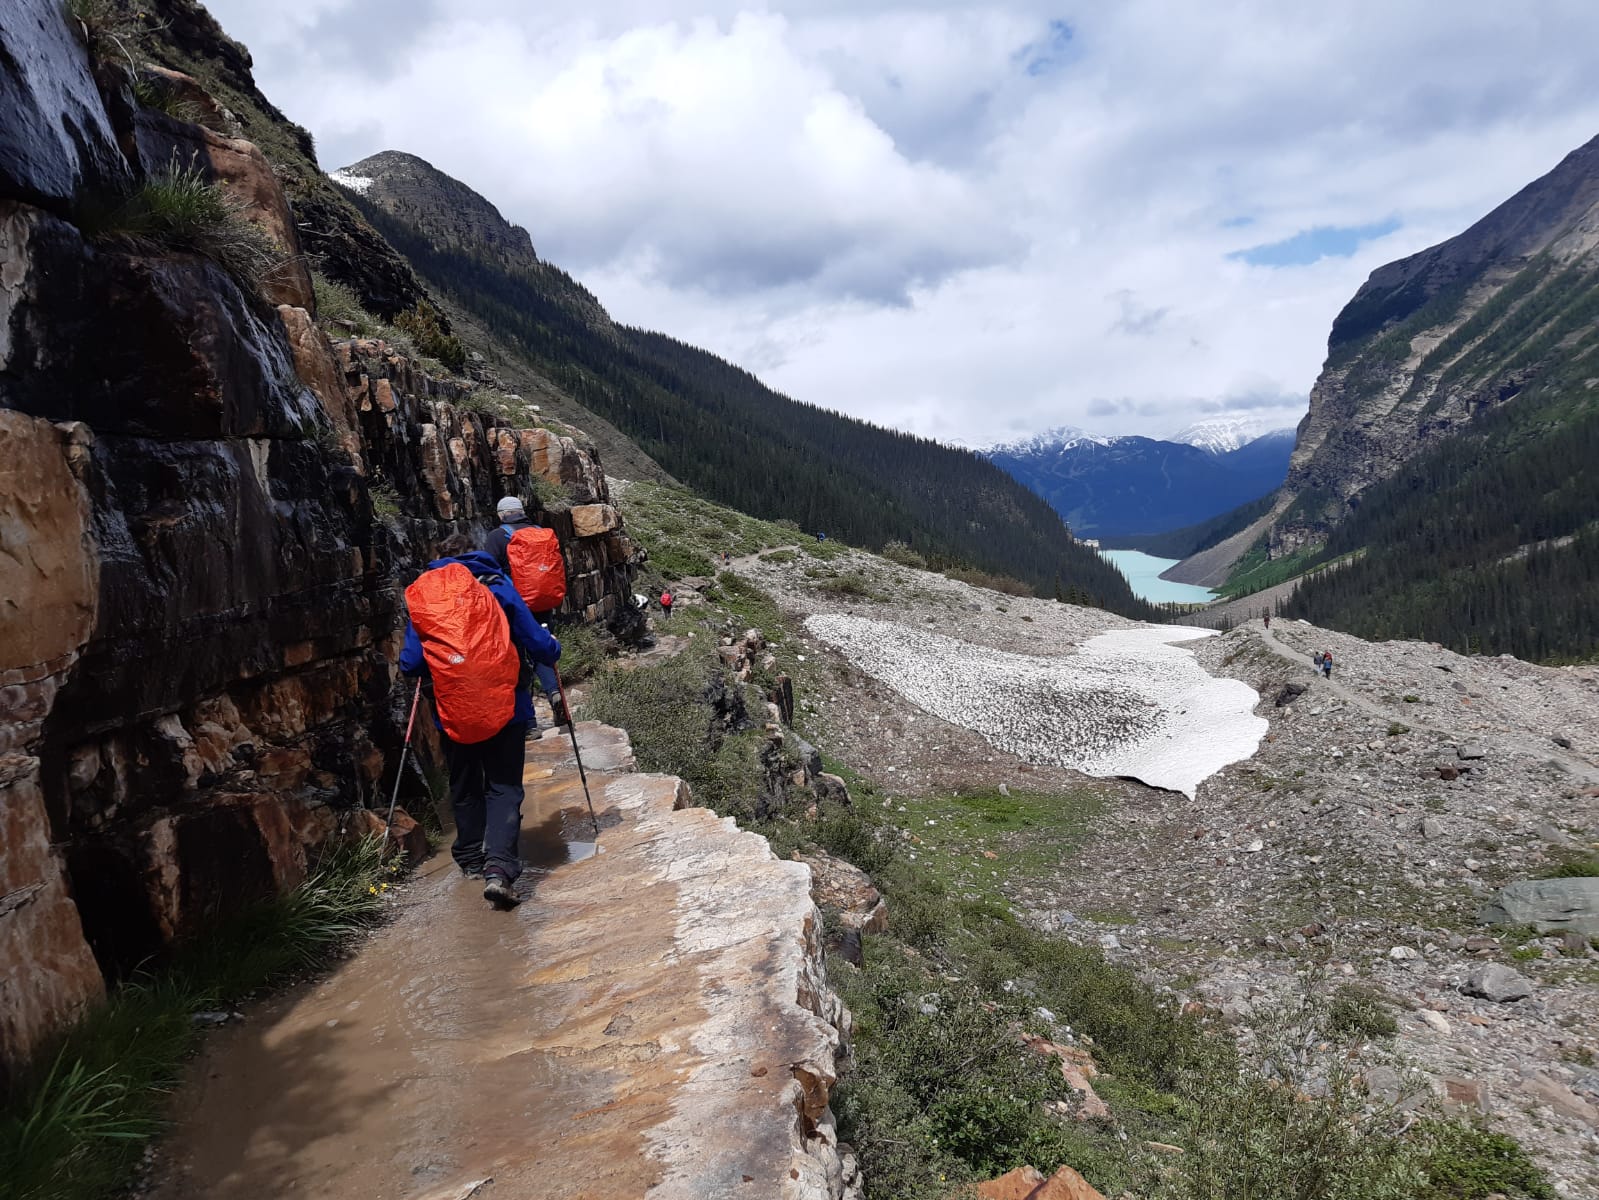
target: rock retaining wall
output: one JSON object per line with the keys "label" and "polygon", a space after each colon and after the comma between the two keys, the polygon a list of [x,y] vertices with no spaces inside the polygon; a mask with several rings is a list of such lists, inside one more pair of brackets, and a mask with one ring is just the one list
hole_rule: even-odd
{"label": "rock retaining wall", "polygon": [[[459,406],[467,385],[442,380],[378,340],[330,344],[315,325],[304,270],[279,273],[256,290],[199,255],[84,232],[81,213],[104,208],[150,168],[151,146],[192,145],[291,265],[301,263],[295,219],[269,167],[253,146],[162,117],[127,118],[128,92],[92,65],[55,0],[13,0],[0,15],[0,94],[9,117],[0,140],[0,839],[0,1071],[114,981],[226,912],[304,879],[308,855],[386,791],[385,766],[405,713],[394,675],[401,588],[447,532],[485,533],[499,495],[533,496],[537,479],[562,485],[576,506],[550,516],[569,552],[569,614],[626,622],[634,549],[614,516],[596,455],[546,429],[510,429]],[[69,116],[85,136],[62,140],[54,123]]]}

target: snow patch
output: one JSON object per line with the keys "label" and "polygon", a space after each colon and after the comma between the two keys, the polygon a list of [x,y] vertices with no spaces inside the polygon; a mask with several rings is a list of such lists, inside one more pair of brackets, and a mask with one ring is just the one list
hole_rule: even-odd
{"label": "snow patch", "polygon": [[344,169],[340,169],[329,173],[328,178],[338,184],[359,194],[365,194],[376,181],[371,177],[354,174]]}
{"label": "snow patch", "polygon": [[1276,416],[1221,416],[1205,419],[1190,425],[1164,440],[1190,445],[1213,454],[1229,453],[1269,434],[1291,432],[1278,427]]}
{"label": "snow patch", "polygon": [[893,623],[840,614],[817,614],[806,619],[806,628],[850,657],[855,664],[933,716],[974,731],[995,747],[1032,762],[1054,764],[1098,777],[1130,776],[1152,786],[1193,795],[1201,782],[1229,763],[1253,756],[1269,723],[1252,714],[1260,696],[1241,681],[1211,677],[1179,643],[1214,635],[1213,631],[1177,626],[1143,626],[1114,630],[1093,637],[1068,657],[1043,657],[1005,652]]}

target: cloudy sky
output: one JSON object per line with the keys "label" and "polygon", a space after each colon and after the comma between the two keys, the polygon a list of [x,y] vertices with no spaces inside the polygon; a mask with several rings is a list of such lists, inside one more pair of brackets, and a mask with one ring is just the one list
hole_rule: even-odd
{"label": "cloudy sky", "polygon": [[1372,268],[1453,235],[1599,131],[1599,90],[1592,86],[1599,6],[1590,0],[1404,0],[1211,0],[1026,0],[989,4],[876,0],[595,0],[562,7],[505,0],[209,0],[225,27],[252,49],[262,90],[315,134],[326,170],[386,148],[411,151],[473,186],[531,232],[540,255],[580,277],[619,320],[665,331],[731,358],[795,397],[943,439],[981,444],[1059,425],[1158,436],[1216,412],[1299,419],[1334,315]]}

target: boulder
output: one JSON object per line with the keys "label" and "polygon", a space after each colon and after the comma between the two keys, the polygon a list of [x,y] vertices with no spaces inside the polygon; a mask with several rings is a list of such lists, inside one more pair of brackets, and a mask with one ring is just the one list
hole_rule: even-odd
{"label": "boulder", "polygon": [[60,0],[7,0],[0,8],[0,151],[0,195],[17,198],[63,212],[82,194],[112,195],[127,187],[130,174],[94,79],[89,57]]}
{"label": "boulder", "polygon": [[1306,693],[1308,689],[1306,684],[1295,682],[1285,683],[1276,697],[1274,703],[1276,707],[1284,707],[1292,703],[1299,697]]}
{"label": "boulder", "polygon": [[1460,990],[1468,995],[1479,997],[1498,1003],[1508,1003],[1532,995],[1533,984],[1518,972],[1502,964],[1491,963],[1481,965],[1471,970]]}
{"label": "boulder", "polygon": [[575,505],[571,510],[571,516],[574,535],[579,538],[596,537],[619,528],[620,522],[616,509],[608,504]]}
{"label": "boulder", "polygon": [[[394,811],[388,839],[387,856],[401,855],[409,866],[417,866],[429,856],[430,849],[426,832],[404,809],[397,807]],[[352,831],[358,838],[375,837],[382,838],[385,830],[385,816],[371,809],[362,809],[359,814],[360,820]]]}
{"label": "boulder", "polygon": [[1030,1200],[1034,1192],[1048,1180],[1043,1174],[1031,1166],[1024,1166],[1013,1170],[998,1178],[978,1184],[977,1195],[983,1200]]}
{"label": "boulder", "polygon": [[1068,1166],[1062,1166],[1053,1175],[1047,1177],[1029,1165],[1014,1170],[994,1180],[978,1184],[976,1191],[981,1200],[1105,1200],[1104,1195],[1087,1182],[1080,1173]]}
{"label": "boulder", "polygon": [[1479,912],[1479,920],[1489,924],[1532,925],[1542,934],[1559,933],[1570,930],[1588,937],[1599,937],[1599,878],[1567,878],[1517,881],[1502,889],[1497,898]]}
{"label": "boulder", "polygon": [[50,826],[38,780],[39,759],[24,754],[0,754],[0,974],[8,983],[0,989],[0,1082],[4,1081],[6,1064],[21,1061],[60,1026],[104,995],[101,974],[84,935],[78,909],[68,891],[61,861],[50,845]]}
{"label": "boulder", "polygon": [[815,777],[813,788],[820,803],[825,804],[831,803],[847,808],[851,806],[851,799],[846,784],[839,776],[823,772]]}
{"label": "boulder", "polygon": [[868,933],[877,933],[887,928],[888,914],[886,903],[864,871],[823,851],[797,855],[795,859],[811,868],[811,888],[814,901],[823,911],[837,914],[842,925]]}

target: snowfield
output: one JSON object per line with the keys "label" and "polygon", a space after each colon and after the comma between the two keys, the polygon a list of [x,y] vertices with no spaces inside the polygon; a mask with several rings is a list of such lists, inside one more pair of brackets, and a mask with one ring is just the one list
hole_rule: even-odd
{"label": "snowfield", "polygon": [[1252,713],[1260,696],[1244,682],[1210,676],[1180,643],[1214,635],[1191,627],[1143,626],[1112,630],[1089,639],[1072,656],[1044,657],[1002,651],[891,622],[835,613],[808,616],[805,628],[929,714],[977,733],[995,747],[1033,762],[1054,764],[1098,777],[1129,777],[1192,797],[1201,782],[1227,764],[1253,756],[1269,724]]}

